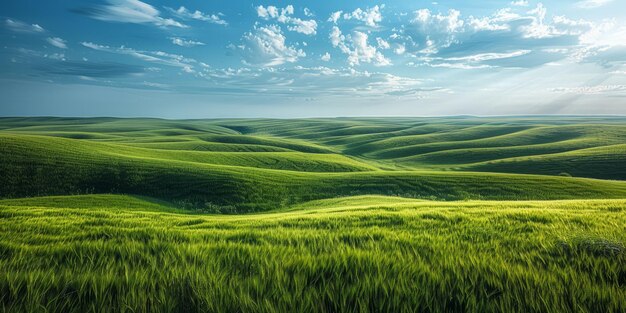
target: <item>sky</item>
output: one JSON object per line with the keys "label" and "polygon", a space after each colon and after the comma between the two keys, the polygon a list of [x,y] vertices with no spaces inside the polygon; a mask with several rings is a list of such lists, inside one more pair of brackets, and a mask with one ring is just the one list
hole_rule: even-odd
{"label": "sky", "polygon": [[468,1],[237,1],[196,0],[180,1],[146,0],[4,0],[0,5],[0,116],[98,116],[187,118],[385,116],[572,114],[626,114],[626,0]]}

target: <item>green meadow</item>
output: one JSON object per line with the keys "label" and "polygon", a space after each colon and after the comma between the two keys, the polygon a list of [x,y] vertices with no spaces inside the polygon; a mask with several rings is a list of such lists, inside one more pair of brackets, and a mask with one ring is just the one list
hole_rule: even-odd
{"label": "green meadow", "polygon": [[626,312],[626,118],[606,116],[460,117],[420,118],[244,119],[186,120],[95,118],[0,118],[0,310],[8,312]]}

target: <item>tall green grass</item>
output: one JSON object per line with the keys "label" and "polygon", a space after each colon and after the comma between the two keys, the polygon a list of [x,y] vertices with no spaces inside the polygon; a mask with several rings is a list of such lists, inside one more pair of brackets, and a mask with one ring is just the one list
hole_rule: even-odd
{"label": "tall green grass", "polygon": [[[45,207],[46,199],[12,202],[0,201],[0,306],[4,312],[388,312],[624,312],[626,308],[626,234],[626,202],[622,200],[554,201],[548,202],[438,202],[376,197],[326,200],[302,205],[292,211],[240,216],[209,216],[167,213],[124,208],[125,199],[115,200],[92,199],[97,205],[85,208],[61,208],[62,199],[50,200],[53,207]],[[73,207],[78,200],[74,197],[66,201]]]}

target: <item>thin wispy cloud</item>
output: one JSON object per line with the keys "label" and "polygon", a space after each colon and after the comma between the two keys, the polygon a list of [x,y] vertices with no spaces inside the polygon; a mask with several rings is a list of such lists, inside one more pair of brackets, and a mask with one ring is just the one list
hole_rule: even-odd
{"label": "thin wispy cloud", "polygon": [[597,85],[595,86],[568,87],[564,87],[549,89],[553,92],[560,93],[566,93],[584,95],[595,95],[607,93],[624,92],[626,91],[626,85]]}
{"label": "thin wispy cloud", "polygon": [[172,37],[170,38],[173,44],[183,47],[189,47],[200,46],[205,45],[205,43],[197,41],[184,39],[182,38],[176,37]]}
{"label": "thin wispy cloud", "polygon": [[106,45],[102,45],[90,42],[82,42],[81,45],[88,48],[99,51],[124,55],[127,55],[140,60],[147,62],[155,63],[180,68],[183,72],[190,73],[195,73],[194,64],[199,62],[193,59],[185,57],[181,55],[173,54],[161,51],[147,51],[130,48],[124,46],[118,47],[111,47]]}
{"label": "thin wispy cloud", "polygon": [[589,9],[601,7],[610,3],[614,1],[612,0],[583,0],[585,1],[580,1],[575,4],[576,6],[580,8]]}
{"label": "thin wispy cloud", "polygon": [[6,20],[5,18],[5,26],[12,31],[16,32],[27,33],[44,33],[45,29],[39,25],[37,24],[30,24],[14,19],[7,18]]}
{"label": "thin wispy cloud", "polygon": [[55,47],[62,49],[66,49],[68,48],[66,42],[66,41],[61,38],[57,37],[50,37],[45,40],[49,43],[49,44]]}
{"label": "thin wispy cloud", "polygon": [[74,10],[75,12],[84,14],[98,20],[109,22],[143,24],[149,24],[161,27],[171,27],[186,28],[187,26],[171,18],[166,18],[161,16],[161,12],[151,5],[138,0],[108,0],[107,4],[99,5],[95,5],[90,7]]}

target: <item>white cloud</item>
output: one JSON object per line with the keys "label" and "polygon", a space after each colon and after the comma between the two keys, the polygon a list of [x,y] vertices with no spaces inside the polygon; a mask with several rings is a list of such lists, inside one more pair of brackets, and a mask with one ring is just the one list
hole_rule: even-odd
{"label": "white cloud", "polygon": [[575,31],[579,36],[580,45],[571,48],[570,58],[577,62],[592,62],[597,63],[605,67],[618,66],[626,63],[626,26],[616,24],[613,20],[605,20],[600,23],[595,23],[582,20],[578,21],[572,21],[568,20],[560,23],[570,23]]}
{"label": "white cloud", "polygon": [[305,7],[303,10],[305,16],[309,17],[313,17],[314,15],[312,11],[308,8]]}
{"label": "white cloud", "polygon": [[513,6],[520,6],[525,7],[529,5],[529,2],[526,0],[518,0],[516,1],[512,1],[511,4]]}
{"label": "white cloud", "polygon": [[[380,6],[376,5],[371,8],[366,8],[365,10],[358,8],[352,12],[343,14],[343,18],[347,20],[354,19],[365,23],[365,25],[372,27],[377,27],[377,23],[382,22],[382,15],[380,10],[384,8],[384,4]],[[333,20],[335,23],[334,14],[338,12],[336,12],[330,17],[334,19]]]}
{"label": "white cloud", "polygon": [[452,9],[448,11],[448,15],[444,15],[439,13],[435,15],[431,13],[431,11],[427,9],[421,9],[414,12],[415,16],[412,22],[421,26],[428,29],[440,32],[449,33],[453,33],[458,32],[463,30],[464,21],[460,17],[461,14],[460,11]]}
{"label": "white cloud", "polygon": [[423,65],[425,65],[436,68],[442,68],[461,69],[466,70],[490,68],[492,66],[482,64],[478,65],[473,65],[462,63],[449,63],[443,62],[445,63],[428,63]]}
{"label": "white cloud", "polygon": [[169,85],[158,83],[145,81],[141,84],[147,87],[157,88],[162,89],[166,89],[170,87]]}
{"label": "white cloud", "polygon": [[361,71],[351,68],[336,69],[323,66],[317,67],[309,67],[296,66],[289,68],[284,67],[274,68],[241,68],[213,69],[207,74],[219,88],[227,88],[231,90],[236,86],[238,95],[245,93],[257,94],[260,88],[267,94],[276,94],[284,96],[286,92],[291,96],[319,96],[319,90],[324,90],[325,95],[356,97],[381,97],[388,96],[405,97],[426,97],[431,94],[444,91],[442,87],[432,86],[423,86],[424,82],[418,79],[377,72]]}
{"label": "white cloud", "polygon": [[479,62],[493,60],[511,58],[521,56],[531,53],[531,50],[521,50],[505,53],[485,53],[467,56],[461,57],[455,57],[447,58],[444,60],[453,61],[460,61],[475,62]]}
{"label": "white cloud", "polygon": [[378,48],[383,49],[389,49],[390,47],[390,46],[389,42],[388,42],[383,39],[379,37],[376,38]]}
{"label": "white cloud", "polygon": [[256,8],[258,16],[266,20],[274,19],[279,22],[287,25],[288,30],[293,31],[307,35],[316,35],[317,23],[314,19],[308,20],[304,20],[299,18],[291,17],[294,13],[294,7],[291,5],[289,5],[284,8],[278,8],[274,6],[269,6],[265,7],[261,5]]}
{"label": "white cloud", "polygon": [[507,30],[511,30],[510,23],[514,21],[522,19],[520,15],[512,12],[511,8],[507,8],[496,11],[497,12],[490,16],[480,18],[476,18],[472,16],[468,19],[468,24],[473,31],[490,31]]}
{"label": "white cloud", "polygon": [[345,36],[342,35],[341,31],[337,26],[333,26],[330,33],[329,37],[332,45],[333,47],[337,47],[345,40]]}
{"label": "white cloud", "polygon": [[530,38],[537,38],[537,39],[554,37],[555,35],[559,35],[553,26],[549,25],[544,22],[547,12],[547,10],[542,3],[538,3],[535,8],[527,12],[531,16],[532,20],[531,24],[526,26],[521,27],[525,33],[525,37]]}
{"label": "white cloud", "polygon": [[327,51],[323,56],[322,54],[321,60],[326,62],[330,61],[331,57],[331,56]]}
{"label": "white cloud", "polygon": [[414,17],[410,22],[415,25],[415,29],[420,35],[424,36],[420,53],[430,54],[438,52],[438,48],[443,47],[448,47],[457,41],[456,36],[460,33],[464,32],[465,21],[460,18],[461,14],[460,11],[451,9],[446,16],[440,13],[434,14],[429,9],[421,9],[414,12]]}
{"label": "white cloud", "polygon": [[145,24],[152,24],[161,27],[168,27],[170,26],[184,28],[188,26],[186,26],[170,18],[164,18],[160,16],[160,12],[151,5],[138,0],[108,0],[108,5],[100,5],[88,10],[84,13],[95,19],[110,22]]}
{"label": "white cloud", "polygon": [[15,32],[30,33],[41,33],[46,32],[44,28],[37,24],[28,24],[18,20],[12,19],[6,19],[5,22],[6,27]]}
{"label": "white cloud", "polygon": [[336,24],[339,19],[340,19],[343,12],[344,11],[338,11],[331,13],[331,14],[328,20],[330,22],[332,22]]}
{"label": "white cloud", "polygon": [[406,46],[403,44],[396,44],[395,48],[394,49],[394,53],[398,55],[401,55],[405,53],[406,51]]}
{"label": "white cloud", "polygon": [[477,69],[492,68],[499,67],[492,65],[483,63],[483,62],[490,61],[507,59],[524,56],[533,52],[530,50],[516,50],[518,51],[513,51],[501,53],[482,53],[458,57],[433,57],[427,56],[418,58],[421,63],[413,64],[419,66],[426,66],[438,68],[469,69]]}
{"label": "white cloud", "polygon": [[65,54],[61,53],[55,53],[51,54],[45,54],[44,57],[47,58],[60,61],[66,61]]}
{"label": "white cloud", "polygon": [[61,49],[67,49],[66,41],[58,37],[50,37],[45,40],[51,45]]}
{"label": "white cloud", "polygon": [[192,11],[188,10],[185,6],[181,6],[175,10],[171,8],[167,8],[169,11],[178,16],[185,19],[193,19],[208,22],[214,24],[226,26],[229,24],[226,21],[222,19],[223,13],[211,14],[204,13],[198,10]]}
{"label": "white cloud", "polygon": [[576,3],[575,6],[576,6],[580,8],[588,9],[600,7],[612,2],[614,0],[584,0]]}
{"label": "white cloud", "polygon": [[206,45],[202,42],[197,41],[182,39],[184,38],[175,37],[171,37],[170,40],[171,40],[173,44],[184,47],[192,47],[202,45]]}
{"label": "white cloud", "polygon": [[351,66],[358,65],[362,63],[371,63],[377,66],[384,66],[391,65],[391,61],[388,59],[379,51],[375,47],[368,44],[368,34],[359,31],[355,31],[350,35],[344,36],[336,25],[335,27],[334,25],[329,36],[333,47],[338,47],[342,52],[348,56],[348,62]]}
{"label": "white cloud", "polygon": [[182,56],[183,55],[172,54],[161,51],[147,51],[137,50],[123,46],[117,48],[90,42],[82,42],[81,45],[88,48],[99,51],[124,55],[127,55],[141,60],[147,62],[156,63],[179,68],[183,71],[189,73],[196,73],[193,64],[199,64],[196,60]]}
{"label": "white cloud", "polygon": [[112,49],[108,46],[102,45],[90,42],[82,42],[81,45],[83,45],[83,46],[94,50],[103,51],[107,51],[110,49]]}
{"label": "white cloud", "polygon": [[276,25],[270,25],[266,27],[259,27],[255,26],[253,31],[243,35],[244,45],[239,48],[243,50],[247,63],[257,65],[269,67],[280,65],[288,62],[291,63],[295,62],[301,57],[305,57],[306,53],[302,50],[288,45],[280,27]]}
{"label": "white cloud", "polygon": [[[490,62],[486,65],[506,64],[505,67],[533,67],[569,58],[573,61],[596,62],[605,66],[609,63],[616,64],[621,50],[615,47],[626,40],[626,32],[616,31],[616,21],[606,20],[596,23],[580,19],[576,20],[558,15],[548,19],[546,7],[540,3],[522,13],[510,8],[500,9],[490,16],[462,18],[460,12],[452,10],[445,14],[434,13],[426,9],[415,11],[412,26],[403,28],[400,37],[403,41],[389,38],[390,44],[400,43],[405,44],[407,51],[414,55],[439,56],[441,63],[456,63],[460,61],[441,61],[448,56],[458,57],[487,56],[502,56],[515,51],[528,50],[525,56],[504,62]],[[462,60],[466,65],[477,66],[480,61],[476,61],[472,64]],[[591,61],[593,56],[598,56],[596,61]],[[607,51],[602,58],[603,51]]]}
{"label": "white cloud", "polygon": [[598,85],[594,86],[567,87],[553,88],[549,90],[557,93],[565,93],[585,95],[595,95],[600,94],[626,91],[626,85]]}

